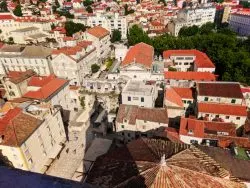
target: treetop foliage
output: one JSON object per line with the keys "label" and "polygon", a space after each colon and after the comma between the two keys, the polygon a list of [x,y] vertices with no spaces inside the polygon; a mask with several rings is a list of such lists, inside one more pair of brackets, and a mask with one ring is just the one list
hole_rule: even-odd
{"label": "treetop foliage", "polygon": [[[184,28],[183,30],[182,36],[176,37],[166,34],[152,38],[149,38],[147,34],[140,28],[136,25],[130,28],[128,35],[128,45],[132,46],[140,42],[143,42],[153,46],[157,55],[162,55],[164,50],[177,49],[196,49],[201,51],[207,54],[208,56],[214,63],[216,67],[216,74],[218,74],[220,80],[229,81],[236,81],[244,83],[250,85],[250,37],[246,40],[241,39],[237,38],[237,36],[234,32],[227,28],[222,28],[216,29],[212,27],[211,22],[199,28],[197,33],[197,28],[193,27],[189,28]],[[191,35],[186,33],[185,29],[187,30],[196,31]]]}

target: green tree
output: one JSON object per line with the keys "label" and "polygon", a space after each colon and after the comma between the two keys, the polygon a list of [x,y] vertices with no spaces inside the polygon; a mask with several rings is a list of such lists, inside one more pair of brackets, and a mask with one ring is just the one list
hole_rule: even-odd
{"label": "green tree", "polygon": [[93,4],[93,1],[91,0],[85,0],[83,3],[85,7],[89,6]]}
{"label": "green tree", "polygon": [[71,36],[75,33],[81,31],[85,31],[86,29],[85,25],[80,23],[75,23],[72,21],[67,21],[65,24],[66,34],[67,36]]}
{"label": "green tree", "polygon": [[57,13],[61,16],[65,16],[67,18],[73,19],[74,17],[74,15],[69,13],[68,11],[57,11]]}
{"label": "green tree", "polygon": [[52,22],[51,27],[52,30],[56,28],[55,24],[53,23]]}
{"label": "green tree", "polygon": [[165,0],[159,0],[158,3],[163,3],[165,7],[167,5]]}
{"label": "green tree", "polygon": [[201,34],[205,34],[206,35],[211,33],[211,31],[212,33],[215,28],[215,24],[213,23],[209,22],[207,23],[202,25],[199,29],[199,33]]}
{"label": "green tree", "polygon": [[86,9],[87,12],[89,13],[93,13],[93,8],[92,10],[91,6],[87,6]]}
{"label": "green tree", "polygon": [[111,40],[112,43],[119,41],[121,41],[121,33],[118,29],[114,29],[112,33]]}
{"label": "green tree", "polygon": [[8,12],[7,4],[5,0],[3,0],[0,4],[0,11],[3,12]]}
{"label": "green tree", "polygon": [[9,37],[8,40],[9,45],[10,44],[14,44],[14,40],[13,37]]}
{"label": "green tree", "polygon": [[91,67],[92,74],[93,73],[95,73],[99,71],[100,67],[99,65],[95,64],[94,63]]}
{"label": "green tree", "polygon": [[124,6],[125,13],[124,11],[125,16],[126,15],[134,13],[134,10],[133,9],[129,9],[128,5],[126,3]]}
{"label": "green tree", "polygon": [[137,26],[139,25],[133,25],[129,30],[128,37],[127,35],[128,41],[129,46],[134,45],[140,42],[145,42],[143,43],[151,44],[151,41],[147,34],[145,32],[144,33],[142,29]]}
{"label": "green tree", "polygon": [[192,36],[198,34],[199,30],[199,27],[195,25],[194,26],[188,27],[185,26],[181,28],[179,32],[179,36],[185,37],[188,36]]}
{"label": "green tree", "polygon": [[217,33],[220,33],[225,35],[234,36],[235,38],[236,34],[236,33],[229,28],[221,28],[217,30]]}
{"label": "green tree", "polygon": [[109,58],[108,58],[106,62],[106,69],[109,70],[113,63],[113,59]]}
{"label": "green tree", "polygon": [[244,8],[250,8],[250,2],[244,1],[240,1],[240,3],[243,7]]}
{"label": "green tree", "polygon": [[15,15],[19,17],[20,17],[24,14],[22,14],[21,6],[19,3],[15,8],[13,12],[14,14]]}
{"label": "green tree", "polygon": [[83,108],[81,109],[85,109],[85,96],[81,96],[83,97],[79,97],[81,107]]}
{"label": "green tree", "polygon": [[170,67],[169,66],[168,71],[176,72],[178,70],[176,68]]}
{"label": "green tree", "polygon": [[108,7],[106,8],[106,12],[108,12],[112,9],[109,7]]}

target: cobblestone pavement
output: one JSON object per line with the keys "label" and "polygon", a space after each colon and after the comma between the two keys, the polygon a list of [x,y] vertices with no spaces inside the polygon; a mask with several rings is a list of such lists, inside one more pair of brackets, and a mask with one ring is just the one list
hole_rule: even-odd
{"label": "cobblestone pavement", "polygon": [[[84,157],[85,150],[86,138],[88,139],[87,143],[88,142],[92,139],[91,133],[85,133],[85,129],[84,128],[81,132],[75,133],[69,133],[69,141],[67,142],[65,147],[61,153],[59,159],[55,160],[47,172],[48,175],[50,175],[68,179],[72,178],[76,170],[79,166]],[[86,136],[84,135],[87,134]]]}
{"label": "cobblestone pavement", "polygon": [[[69,132],[69,141],[65,142],[65,146],[60,155],[59,159],[56,159],[46,173],[46,174],[63,178],[67,179],[71,179],[73,176],[75,172],[81,163],[84,157],[86,145],[89,145],[93,139],[93,135],[90,128],[86,125],[84,123],[82,131],[78,132]],[[87,113],[84,110],[83,114]],[[85,119],[85,114],[84,117]]]}

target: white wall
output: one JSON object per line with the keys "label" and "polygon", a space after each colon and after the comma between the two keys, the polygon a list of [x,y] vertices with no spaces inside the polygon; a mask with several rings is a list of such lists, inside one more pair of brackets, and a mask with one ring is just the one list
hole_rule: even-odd
{"label": "white wall", "polygon": [[[35,132],[26,140],[24,144],[22,144],[21,149],[26,159],[30,171],[41,173],[44,166],[49,160],[51,155],[56,151],[57,147],[59,147],[60,143],[64,141],[66,137],[66,136],[61,116],[60,111],[56,111],[55,114],[48,114],[45,120]],[[28,162],[31,158],[33,162]]]}
{"label": "white wall", "polygon": [[[237,116],[233,115],[219,114],[210,113],[198,112],[198,118],[203,117],[208,117],[209,121],[212,121],[215,117],[216,119],[216,115],[219,115],[219,118],[223,119],[225,123],[226,122],[231,123],[231,122],[237,125],[237,129],[238,128],[242,125],[245,124],[246,118],[246,116]],[[238,118],[240,119],[237,119]]]}
{"label": "white wall", "polygon": [[[206,102],[221,103],[232,104],[232,105],[236,104],[237,105],[242,105],[243,101],[242,99],[236,98],[232,98],[218,97],[208,96],[204,96],[199,95],[198,97],[197,95],[197,101],[200,102]],[[232,99],[235,99],[235,103],[232,103]],[[208,99],[208,101],[205,101],[205,98],[207,97]]]}
{"label": "white wall", "polygon": [[193,137],[192,136],[180,135],[180,140],[186,144],[191,144],[191,140],[195,140],[199,143],[197,144],[201,144],[203,138]]}

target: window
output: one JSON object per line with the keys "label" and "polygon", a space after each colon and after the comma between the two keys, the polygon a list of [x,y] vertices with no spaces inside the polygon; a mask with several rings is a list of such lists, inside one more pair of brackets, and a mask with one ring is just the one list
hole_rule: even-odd
{"label": "window", "polygon": [[219,115],[214,116],[217,118],[219,118]]}
{"label": "window", "polygon": [[236,117],[236,120],[240,120],[240,117]]}
{"label": "window", "polygon": [[28,161],[30,163],[28,164],[33,164],[33,161],[31,157]]}
{"label": "window", "polygon": [[129,95],[128,97],[128,101],[131,101],[131,97]]}
{"label": "window", "polygon": [[144,123],[147,123],[146,119],[145,121],[144,119]]}
{"label": "window", "polygon": [[184,65],[189,65],[189,63],[185,62]]}
{"label": "window", "polygon": [[137,78],[136,74],[135,76],[134,74],[134,78]]}
{"label": "window", "polygon": [[128,137],[130,137],[130,133],[127,133]]}
{"label": "window", "polygon": [[226,119],[229,119],[229,116],[226,116]]}
{"label": "window", "polygon": [[208,101],[208,97],[205,97],[204,101]]}
{"label": "window", "polygon": [[198,141],[196,140],[190,140],[190,143],[193,144],[198,144]]}
{"label": "window", "polygon": [[121,125],[121,128],[124,129],[124,125]]}
{"label": "window", "polygon": [[142,129],[146,129],[146,126],[144,125],[143,124]]}
{"label": "window", "polygon": [[188,130],[188,134],[193,134],[193,130],[189,129],[191,130]]}
{"label": "window", "polygon": [[10,87],[9,85],[9,89],[12,89],[11,85]]}
{"label": "window", "polygon": [[236,99],[232,99],[231,102],[232,103],[234,104],[236,101]]}
{"label": "window", "polygon": [[141,97],[141,102],[144,102],[144,97]]}

